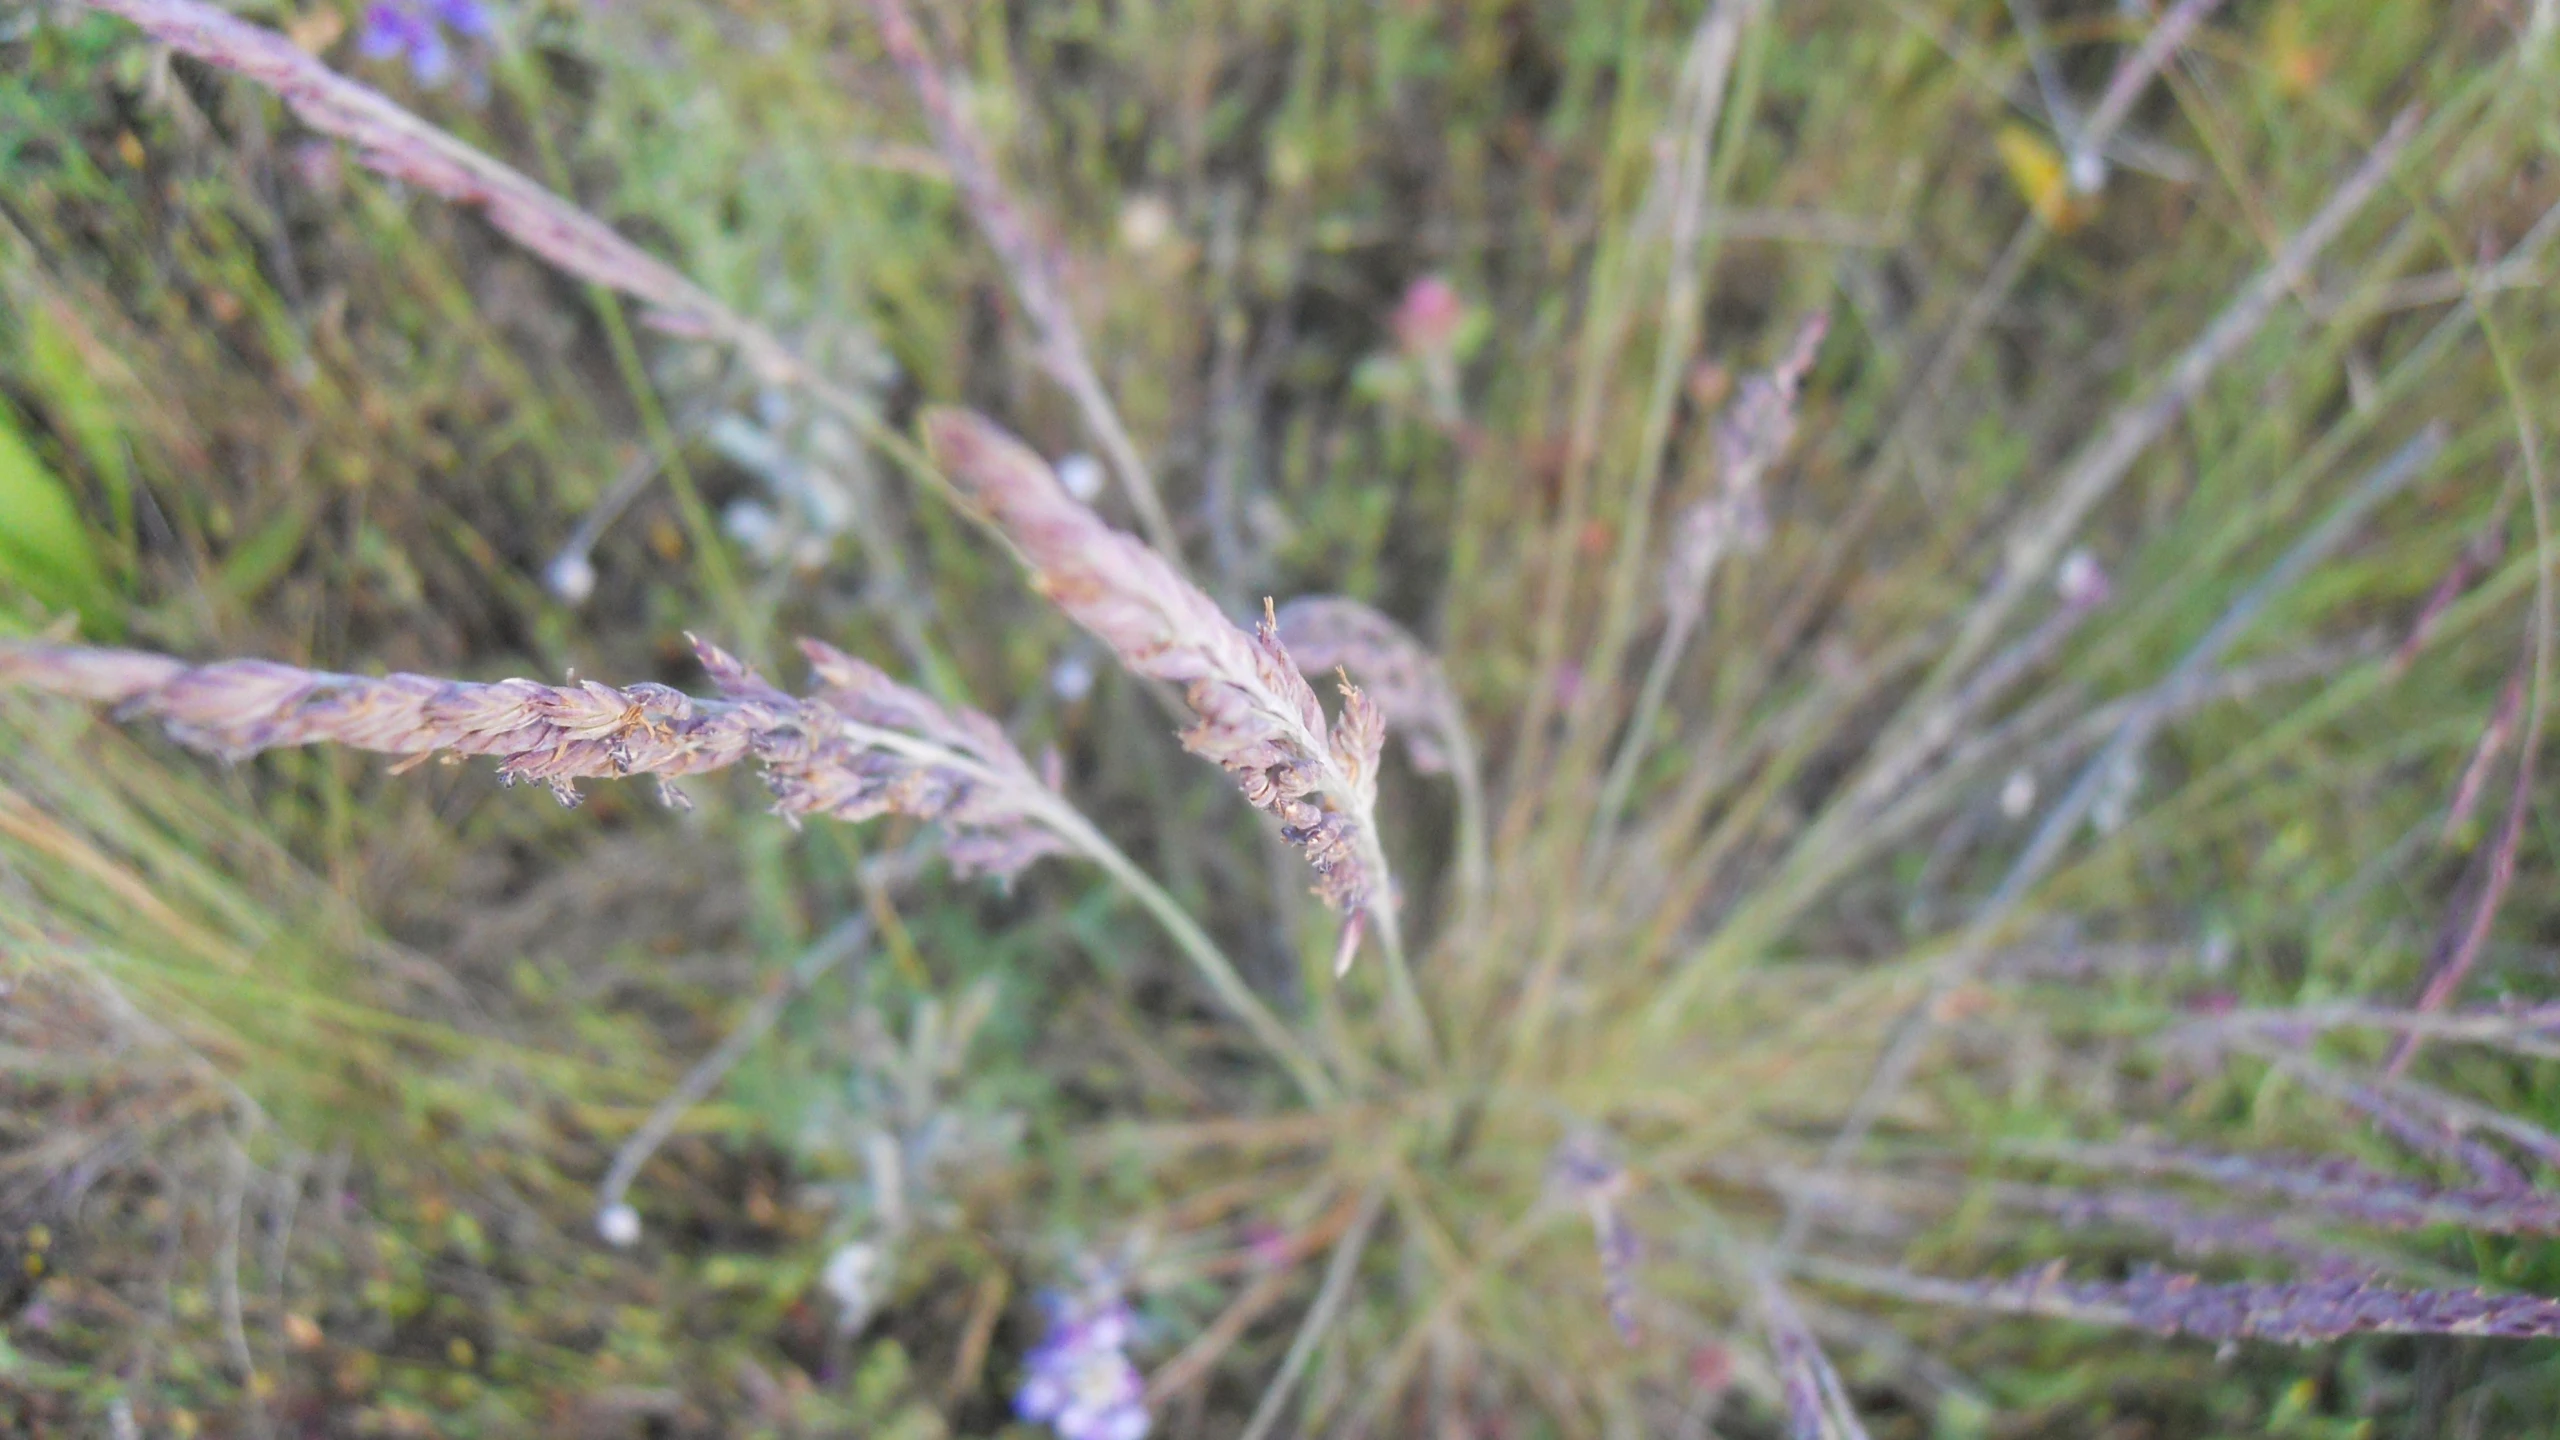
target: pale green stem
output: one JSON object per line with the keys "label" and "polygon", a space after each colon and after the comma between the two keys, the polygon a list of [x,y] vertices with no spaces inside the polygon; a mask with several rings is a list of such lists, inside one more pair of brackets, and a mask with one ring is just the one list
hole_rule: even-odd
{"label": "pale green stem", "polygon": [[1290,1073],[1312,1104],[1326,1105],[1339,1098],[1332,1081],[1311,1053],[1246,984],[1216,942],[1168,892],[1078,812],[1061,800],[1043,808],[1040,820],[1108,874],[1156,920],[1215,994]]}
{"label": "pale green stem", "polygon": [[[1377,919],[1381,947],[1385,956],[1390,1005],[1426,1074],[1436,1074],[1441,1064],[1438,1046],[1414,981],[1399,931],[1382,898],[1372,903],[1370,914]],[[1369,832],[1368,848],[1375,848],[1374,830]],[[1385,874],[1382,865],[1376,873]]]}
{"label": "pale green stem", "polygon": [[1460,906],[1460,932],[1472,937],[1480,933],[1491,884],[1485,794],[1480,759],[1463,724],[1446,725],[1441,739],[1450,763],[1450,773],[1456,792],[1457,866]]}
{"label": "pale green stem", "polygon": [[1262,1440],[1276,1425],[1297,1382],[1333,1320],[1350,1296],[1351,1284],[1383,1208],[1386,1184],[1375,1181],[1362,1199],[1360,1209],[1349,1232],[1338,1243],[1318,1293],[1285,1356],[1279,1372],[1265,1392],[1243,1434],[1244,1440]]}
{"label": "pale green stem", "polygon": [[[728,559],[721,533],[701,495],[625,318],[620,296],[612,285],[590,278],[585,286],[605,333],[618,373],[638,413],[646,439],[657,455],[687,537],[696,551],[696,565],[713,606],[747,655],[761,656],[767,628],[757,610],[750,606]],[[529,126],[548,180],[558,194],[570,194],[568,168],[548,128],[538,123]],[[537,71],[512,52],[505,73],[529,112],[537,113],[546,95]]]}
{"label": "pale green stem", "polygon": [[1597,871],[1612,842],[1619,819],[1630,796],[1638,767],[1650,747],[1650,735],[1665,702],[1680,659],[1697,626],[1700,615],[1685,608],[1673,611],[1652,657],[1627,729],[1606,776],[1586,844],[1583,871],[1586,879]]}
{"label": "pale green stem", "polygon": [[1217,996],[1291,1074],[1312,1103],[1327,1104],[1338,1098],[1333,1082],[1315,1058],[1243,980],[1219,946],[1182,906],[1066,799],[1024,775],[1008,773],[930,740],[849,720],[839,722],[844,734],[853,741],[967,775],[1022,800],[1025,812],[1103,870],[1154,917]]}

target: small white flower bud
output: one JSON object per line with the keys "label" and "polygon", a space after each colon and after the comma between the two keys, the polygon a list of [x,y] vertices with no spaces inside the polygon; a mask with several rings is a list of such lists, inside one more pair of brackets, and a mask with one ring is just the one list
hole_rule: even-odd
{"label": "small white flower bud", "polygon": [[1064,703],[1075,704],[1090,695],[1097,679],[1091,661],[1081,655],[1071,654],[1059,659],[1052,667],[1049,676],[1049,684],[1053,694]]}
{"label": "small white flower bud", "polygon": [[1998,800],[2000,810],[2007,819],[2015,820],[2024,817],[2034,805],[2038,786],[2031,772],[2021,769],[2011,773],[2004,784]]}
{"label": "small white flower bud", "polygon": [[599,1211],[596,1221],[597,1233],[606,1243],[616,1248],[628,1248],[637,1243],[642,1233],[642,1223],[635,1209],[627,1203],[616,1203]]}
{"label": "small white flower bud", "polygon": [[1106,480],[1102,464],[1092,456],[1080,452],[1067,455],[1058,462],[1055,471],[1060,484],[1073,498],[1082,503],[1091,504],[1101,495]]}
{"label": "small white flower bud", "polygon": [[2064,557],[2056,569],[2054,583],[2057,596],[2065,605],[2081,610],[2104,603],[2110,591],[2110,581],[2101,565],[2086,548],[2075,548]]}
{"label": "small white flower bud", "polygon": [[582,549],[563,549],[548,565],[544,573],[544,583],[549,592],[564,603],[573,606],[581,605],[592,596],[597,582],[596,570],[589,555]]}

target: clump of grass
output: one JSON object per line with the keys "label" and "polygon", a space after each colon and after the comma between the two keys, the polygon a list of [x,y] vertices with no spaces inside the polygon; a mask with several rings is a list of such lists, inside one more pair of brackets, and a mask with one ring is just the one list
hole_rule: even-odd
{"label": "clump of grass", "polygon": [[[1098,1032],[1023,1034],[1050,1144],[969,1198],[1008,1238],[986,1274],[1121,1246],[1110,1269],[1181,1349],[1148,1388],[1168,1430],[1434,1433],[1532,1410],[1555,1433],[1695,1433],[1781,1423],[1800,1436],[2087,1426],[2119,1393],[2168,1430],[2475,1413],[2547,1383],[2529,1359],[2357,1352],[2383,1379],[2304,1392],[2273,1355],[2217,1371],[2213,1344],[2384,1334],[2548,1336],[2535,1029],[2453,1007],[2527,922],[2527,824],[2550,673],[2539,302],[2488,283],[2532,270],[2560,212],[2510,164],[2549,37],[2480,37],[2387,7],[2342,53],[2186,5],[2149,27],[2045,32],[2017,6],[1911,11],[1883,41],[1828,15],[1722,0],[1700,14],[1564,21],[1554,46],[1461,44],[1425,19],[1384,17],[1358,57],[1400,79],[1520,107],[1528,138],[1458,124],[1418,139],[1329,72],[1285,85],[1260,151],[1182,110],[1201,243],[1181,266],[1206,364],[1160,363],[1162,286],[1078,275],[1000,171],[1040,154],[1108,167],[1115,141],[1041,130],[1037,84],[961,92],[901,5],[875,6],[895,94],[915,93],[943,170],[1020,306],[1036,366],[1109,453],[1151,549],[1069,497],[1036,449],[949,409],[925,410],[920,447],[759,322],[582,212],[256,29],[179,0],[112,0],[164,40],[269,85],[371,164],[490,208],[501,231],[854,424],[931,498],[871,522],[906,528],[931,561],[913,594],[870,599],[927,694],[837,651],[816,652],[825,691],[794,701],[712,654],[725,693],[198,666],[138,653],[14,647],[19,679],[176,720],[180,737],[245,751],[329,739],[405,754],[461,748],[545,781],[708,768],[754,756],[791,810],[945,821],[962,865],[1008,873],[1051,848],[1097,863],[1206,981],[1272,1067],[1229,1054],[1185,1002],[1112,977],[1142,944],[1112,930]],[[1373,333],[1410,274],[1361,276],[1324,185],[1376,202],[1408,144],[1449,162],[1437,198],[1456,234],[1526,213],[1589,217],[1512,248],[1479,237],[1427,258],[1505,319],[1466,370],[1437,349],[1421,409],[1359,411],[1351,378],[1375,341],[1327,337],[1253,379],[1237,336],[1345,294],[1367,297]],[[1040,594],[1141,677],[1186,686],[1185,744],[1280,820],[1357,931],[1381,936],[1386,1005],[1332,932],[1298,935],[1295,862],[1257,875],[1240,828],[1188,789],[1149,724],[1143,688],[1029,698],[1062,641],[992,580],[967,522],[983,518],[1017,551]],[[1182,465],[1149,466],[1109,392],[1151,417],[1194,397],[1149,375],[1203,373],[1199,518],[1225,574],[1184,575]],[[950,1338],[946,1412],[1007,1389],[994,1362],[1008,1287],[981,1281]],[[1100,63],[1148,66],[1144,37],[1098,61],[1078,11],[977,44],[1052,79]],[[1370,594],[1267,608],[1257,632],[1209,596],[1278,572]],[[1074,758],[1039,768],[962,696],[972,682],[1055,728]],[[1384,763],[1386,728],[1459,777],[1453,814]],[[1375,694],[1329,724],[1297,665],[1324,652]],[[1268,461],[1256,499],[1309,522],[1247,541],[1240,455]],[[1895,196],[1883,232],[1802,204]],[[2039,107],[2056,140],[1983,132],[2014,103]],[[1049,210],[1126,199],[1069,167]],[[861,897],[887,945],[922,953],[875,885]],[[2469,832],[2490,768],[2512,780],[2495,830]],[[1053,889],[1015,921],[1101,922]],[[1124,264],[1164,244],[1144,215],[1122,213]],[[1260,34],[1209,28],[1205,53],[1258,55]],[[1566,167],[1487,163],[1489,150],[1578,157]],[[2107,77],[2088,120],[2070,112],[2074,83]],[[2230,1273],[2160,1272],[2162,1247]],[[2504,1049],[2422,1052],[2418,1040],[2488,1039]],[[2101,1342],[2105,1327],[2212,1343]],[[2069,1182],[2022,1186],[2010,1172],[2062,1166]]]}

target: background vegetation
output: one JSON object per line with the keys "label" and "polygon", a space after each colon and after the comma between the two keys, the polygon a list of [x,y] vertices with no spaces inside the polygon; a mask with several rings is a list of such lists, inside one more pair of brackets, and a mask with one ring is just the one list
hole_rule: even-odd
{"label": "background vegetation", "polygon": [[[1440,1060],[1398,1039],[1375,956],[1336,988],[1333,927],[1274,828],[1172,741],[1173,718],[874,435],[533,259],[471,211],[376,177],[257,88],[156,48],[125,22],[54,3],[0,5],[0,626],[350,671],[701,683],[688,628],[797,678],[787,637],[816,635],[1004,722],[1347,1077],[1347,1099],[1310,1107],[1214,1005],[1146,914],[1091,869],[1051,862],[1004,889],[951,879],[913,826],[785,828],[745,779],[696,782],[687,814],[606,783],[573,813],[485,773],[309,749],[225,767],[63,703],[0,695],[0,1427],[31,1434],[986,1434],[1005,1429],[1046,1288],[1103,1265],[1128,1285],[1162,1434],[1236,1434],[1308,1333],[1284,1412],[1310,1434],[1756,1435],[1789,1423],[1749,1273],[1772,1254],[1818,1252],[1790,1288],[1877,1436],[2549,1434],[2560,1382],[2549,1342],[2387,1336],[2294,1350],[1926,1308],[1874,1294],[1877,1274],[2124,1276],[2165,1237],[2053,1198],[2130,1193],[2088,1147],[2133,1138],[2250,1154],[2330,1152],[2435,1183],[2548,1160],[2560,1075],[2528,1045],[2431,1044],[2393,1081],[2388,1033],[2207,1021],[2416,999],[2487,904],[2491,929],[2449,1001],[2469,1015],[2553,996],[2553,838],[2535,769],[2551,654],[2540,428],[2560,374],[2547,282],[2560,66],[2547,3],[2290,0],[2220,6],[2143,88],[2101,173],[2069,173],[2092,104],[2156,22],[2141,3],[1157,3],[924,7],[919,17],[1037,228],[1200,579],[1239,618],[1267,595],[1350,594],[1403,620],[1443,658],[1486,758],[1493,885],[1471,909],[1448,781],[1393,759],[1380,808]],[[1057,456],[1092,448],[864,8],[783,0],[497,5],[444,71],[369,50],[366,15],[327,3],[244,12],[582,203],[784,338],[898,435],[923,403],[972,404]],[[1766,545],[1727,557],[1699,632],[1641,708],[1674,514],[1719,486],[1713,418],[1824,312],[1795,449],[1765,480]],[[2065,488],[2267,271],[2271,302],[2057,537],[2105,575],[2102,603],[2004,587]],[[2291,1239],[2410,1283],[2560,1294],[2553,1245],[2446,1223],[2384,1241],[2294,1207]],[[638,1244],[596,1238],[597,1187],[620,1143],[742,1019],[778,1017],[631,1184]],[[2430,424],[2444,450],[2272,591],[2251,587]],[[1849,1169],[1821,1157],[1917,1004],[1932,1024]],[[2278,263],[2380,142],[2403,146],[2308,264]],[[1858,788],[1952,696],[1955,726],[1882,805]],[[1587,1212],[1641,1236],[1634,1297],[1612,1296]],[[856,1330],[830,1257],[893,1236]],[[2301,1273],[2265,1245],[2185,1264],[2229,1277]],[[1398,310],[1435,276],[1456,304],[1437,330]],[[1558,1182],[1558,1146],[1591,1144],[1607,1184]],[[2022,866],[2077,777],[2086,811]],[[1970,691],[1992,656],[2017,656],[2015,684]]]}

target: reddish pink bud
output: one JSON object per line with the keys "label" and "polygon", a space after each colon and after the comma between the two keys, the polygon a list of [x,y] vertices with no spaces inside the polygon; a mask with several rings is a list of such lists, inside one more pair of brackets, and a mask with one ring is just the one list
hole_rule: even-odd
{"label": "reddish pink bud", "polygon": [[1400,348],[1416,357],[1446,353],[1454,346],[1466,308],[1455,290],[1446,279],[1434,273],[1413,281],[1391,317],[1390,325]]}

